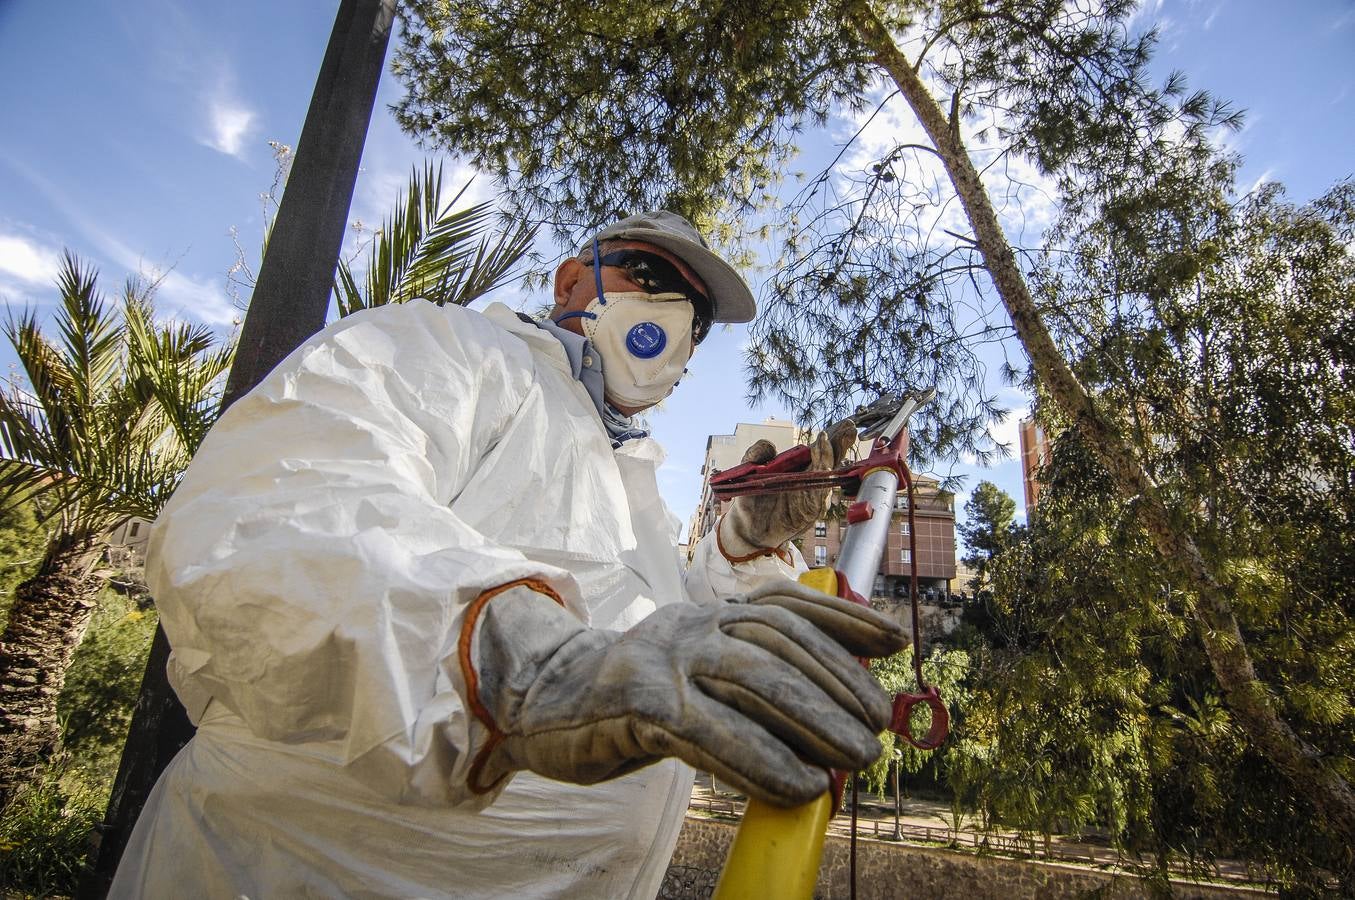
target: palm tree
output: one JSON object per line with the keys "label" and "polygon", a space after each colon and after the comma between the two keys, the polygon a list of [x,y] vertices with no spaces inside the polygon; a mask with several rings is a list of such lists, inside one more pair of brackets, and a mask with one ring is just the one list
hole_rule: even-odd
{"label": "palm tree", "polygon": [[223,376],[232,354],[206,327],[187,324],[157,325],[150,298],[154,287],[129,280],[119,309],[112,309],[96,289],[97,273],[67,252],[57,280],[61,301],[55,316],[56,341],[43,336],[33,310],[10,318],[4,328],[29,384],[11,383],[0,395],[0,504],[35,500],[48,531],[46,551],[35,574],[19,586],[0,643],[0,809],[29,772],[58,746],[56,701],[75,650],[89,622],[104,578],[95,573],[108,533],[131,517],[155,519],[214,419]]}
{"label": "palm tree", "polygon": [[366,272],[361,287],[346,261],[339,261],[334,292],[341,317],[366,308],[420,298],[439,304],[465,305],[508,280],[513,269],[526,253],[535,237],[535,228],[519,225],[491,236],[490,231],[495,215],[493,203],[482,203],[459,210],[453,208],[469,186],[469,182],[448,202],[442,200],[442,169],[426,162],[422,173],[413,170],[407,192],[398,199],[394,213],[373,236],[366,253]]}

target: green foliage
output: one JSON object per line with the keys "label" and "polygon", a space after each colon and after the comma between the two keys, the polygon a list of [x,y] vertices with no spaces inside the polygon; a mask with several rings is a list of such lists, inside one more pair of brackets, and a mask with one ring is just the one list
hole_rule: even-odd
{"label": "green foliage", "polygon": [[463,305],[503,283],[533,242],[536,229],[522,223],[493,238],[488,233],[494,215],[493,204],[484,203],[460,210],[453,209],[465,188],[448,201],[442,199],[442,170],[426,163],[422,175],[415,169],[406,194],[398,200],[393,214],[373,236],[365,254],[366,274],[361,288],[347,261],[339,261],[334,292],[341,317],[371,307],[422,297],[435,303]]}
{"label": "green foliage", "polygon": [[22,790],[7,807],[0,821],[0,890],[7,896],[14,892],[38,896],[71,896],[77,890],[93,827],[101,820],[106,796],[77,777],[66,777],[70,761],[64,757],[54,763],[34,782]]}
{"label": "green foliage", "polygon": [[137,602],[106,588],[87,633],[76,654],[57,704],[64,748],[35,781],[16,796],[0,820],[0,888],[41,895],[72,895],[77,885],[94,826],[102,820],[157,620],[153,609],[143,610]]}
{"label": "green foliage", "polygon": [[595,226],[624,212],[665,207],[709,226],[720,211],[747,212],[771,199],[766,190],[794,151],[791,141],[805,123],[822,123],[833,109],[859,104],[870,74],[868,57],[852,42],[842,40],[837,4],[803,1],[711,4],[657,4],[627,0],[605,6],[576,2],[439,2],[424,0],[404,5],[403,43],[392,65],[410,93],[396,108],[402,125],[508,179],[514,214],[549,223],[571,243],[576,230]]}
{"label": "green foliage", "polygon": [[[970,662],[969,655],[964,651],[936,647],[923,661],[923,674],[928,685],[936,686],[954,721],[968,704],[968,691],[965,684]],[[884,732],[880,737],[884,750],[880,758],[861,774],[869,789],[882,794],[888,782],[889,770],[892,765],[905,773],[918,773],[945,755],[947,745],[936,751],[919,750],[893,732]],[[917,691],[912,651],[911,646],[893,656],[872,660],[869,669],[885,690],[892,694],[907,693]],[[918,704],[912,711],[911,730],[914,735],[921,736],[926,734],[931,725],[931,710],[923,704]]]}
{"label": "green foliage", "polygon": [[1056,179],[1069,205],[1162,167],[1174,146],[1187,156],[1200,153],[1210,128],[1238,124],[1230,109],[1174,76],[1158,89],[1145,76],[1156,35],[1134,33],[1127,23],[1138,5],[1130,0],[1083,6],[1027,0],[872,3],[844,0],[684,4],[544,2],[540,0],[422,0],[404,5],[403,43],[392,66],[408,90],[396,112],[404,128],[439,146],[464,155],[499,179],[512,219],[545,223],[569,247],[597,224],[638,209],[666,207],[685,214],[727,246],[773,233],[757,213],[772,215],[782,252],[763,315],[755,324],[747,362],[753,400],[774,397],[794,407],[802,422],[827,422],[883,392],[937,384],[940,395],[914,421],[912,448],[917,460],[966,453],[986,462],[999,453],[986,428],[1003,415],[987,382],[981,347],[1009,336],[972,239],[943,218],[956,201],[938,170],[935,149],[900,138],[858,169],[837,164],[852,155],[850,144],[788,204],[773,188],[788,173],[800,132],[837,114],[895,107],[903,101],[878,89],[878,52],[863,25],[869,8],[898,33],[908,32],[909,63],[927,78],[954,131],[973,131],[986,169],[999,170],[1007,157],[1025,157]]}
{"label": "green foliage", "polygon": [[966,564],[974,568],[977,574],[970,586],[977,592],[985,591],[990,561],[1019,538],[1019,532],[1014,523],[1015,501],[1004,491],[991,482],[985,480],[978,483],[964,507],[965,520],[957,524],[956,529],[968,551],[963,559]]}
{"label": "green foliage", "polygon": [[30,576],[40,563],[47,540],[46,534],[38,523],[36,514],[31,504],[21,503],[0,507],[0,632],[4,626],[16,587]]}
{"label": "green foliage", "polygon": [[[1348,537],[1355,532],[1355,444],[1348,438],[1355,390],[1340,373],[1350,370],[1355,324],[1355,263],[1347,249],[1355,235],[1355,187],[1344,183],[1305,208],[1285,204],[1273,186],[1234,204],[1225,203],[1228,172],[1214,171],[1212,204],[1191,206],[1169,223],[1139,207],[1130,223],[1123,203],[1081,227],[1082,251],[1044,284],[1067,304],[1106,305],[1105,285],[1119,286],[1107,316],[1077,315],[1079,371],[1133,439],[1174,508],[1226,583],[1257,670],[1291,727],[1349,779],[1355,751],[1355,559]],[[1332,872],[1349,879],[1349,848],[1324,828],[1322,816],[1250,742],[1244,725],[1221,701],[1222,692],[1188,616],[1196,600],[1157,559],[1133,512],[1077,433],[1048,422],[1056,437],[1039,514],[1026,536],[993,559],[994,627],[981,655],[970,722],[986,720],[987,752],[956,783],[993,816],[1038,830],[1066,823],[1106,826],[1121,846],[1162,861],[1171,853],[1206,863],[1219,854],[1259,859],[1290,891],[1322,893]],[[1145,243],[1136,253],[1124,252],[1123,226]]]}
{"label": "green foliage", "polygon": [[232,355],[207,328],[185,324],[156,325],[150,289],[131,280],[124,289],[121,307],[115,312],[96,288],[97,273],[66,253],[58,279],[61,304],[55,316],[56,340],[44,336],[36,311],[29,310],[11,317],[3,328],[19,360],[28,384],[13,382],[0,396],[0,500],[10,503],[41,497],[44,516],[57,521],[56,535],[101,534],[129,515],[153,520],[216,415],[217,392]]}
{"label": "green foliage", "polygon": [[94,617],[69,669],[58,703],[58,718],[61,723],[63,747],[78,757],[83,770],[92,778],[111,785],[137,696],[158,617],[152,607],[145,608],[134,600],[106,589],[101,596]]}

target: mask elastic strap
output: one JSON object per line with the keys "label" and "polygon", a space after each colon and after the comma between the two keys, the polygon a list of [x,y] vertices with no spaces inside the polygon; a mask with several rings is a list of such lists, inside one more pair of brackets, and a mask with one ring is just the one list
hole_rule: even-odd
{"label": "mask elastic strap", "polygon": [[[600,272],[601,267],[599,243],[595,235],[592,242],[593,263],[592,268],[594,272],[597,298],[599,305],[607,305]],[[582,318],[597,319],[597,314],[584,311],[577,311],[564,314],[552,320],[557,325],[562,322],[574,318]]]}
{"label": "mask elastic strap", "polygon": [[595,235],[592,244],[593,262],[592,266],[595,278],[596,295],[600,305],[606,305],[606,301],[601,274],[602,262],[601,264],[599,243]]}

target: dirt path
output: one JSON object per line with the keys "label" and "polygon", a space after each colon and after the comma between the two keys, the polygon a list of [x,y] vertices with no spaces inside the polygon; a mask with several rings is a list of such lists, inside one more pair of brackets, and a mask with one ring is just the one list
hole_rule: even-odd
{"label": "dirt path", "polygon": [[[1138,867],[1137,861],[1126,857],[1106,842],[1098,842],[1092,837],[1052,836],[1047,849],[1043,840],[1000,829],[983,831],[972,816],[963,816],[957,824],[949,803],[911,798],[902,800],[898,839],[910,844],[956,846],[1024,858],[1032,858],[1121,871]],[[738,818],[743,814],[743,797],[724,785],[713,784],[710,774],[698,773],[692,794],[691,809],[723,817]],[[857,833],[860,839],[896,840],[892,800],[862,793],[858,799]],[[1264,872],[1250,871],[1244,861],[1216,860],[1210,870],[1209,880],[1255,885],[1264,881]],[[829,824],[829,833],[846,837],[851,834],[851,816],[849,810],[835,817]],[[1183,862],[1181,866],[1173,866],[1174,874],[1190,877],[1195,876]]]}

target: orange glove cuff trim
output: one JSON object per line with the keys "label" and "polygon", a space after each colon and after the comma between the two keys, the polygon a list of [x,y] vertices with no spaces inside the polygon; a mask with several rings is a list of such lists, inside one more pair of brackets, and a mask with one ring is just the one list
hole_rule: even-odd
{"label": "orange glove cuff trim", "polygon": [[474,629],[485,606],[496,596],[514,587],[526,587],[553,600],[564,609],[565,603],[551,586],[539,580],[527,578],[515,580],[484,591],[473,601],[466,611],[458,641],[458,659],[465,684],[467,705],[472,713],[490,732],[489,739],[476,755],[468,772],[467,784],[472,793],[483,794],[492,790],[506,777],[507,773],[488,785],[480,785],[481,773],[490,755],[506,738],[478,697],[479,680],[471,656]]}
{"label": "orange glove cuff trim", "polygon": [[778,548],[762,548],[744,556],[732,556],[724,547],[721,535],[720,527],[725,519],[721,518],[715,528],[715,533],[717,548],[723,557],[732,564],[737,564],[751,561],[758,558],[775,556],[783,561],[787,565],[793,567],[793,560],[788,549]]}

